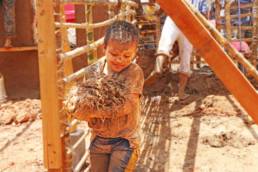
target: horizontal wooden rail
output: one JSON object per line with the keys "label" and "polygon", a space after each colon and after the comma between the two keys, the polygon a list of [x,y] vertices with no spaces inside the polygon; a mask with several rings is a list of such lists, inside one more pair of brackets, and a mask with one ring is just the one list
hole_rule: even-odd
{"label": "horizontal wooden rail", "polygon": [[[240,30],[244,30],[244,31],[248,30],[252,31],[253,27],[251,26],[242,26],[241,25]],[[239,29],[239,27],[237,26],[231,26],[231,29]]]}
{"label": "horizontal wooden rail", "polygon": [[236,18],[241,17],[239,18],[252,17],[253,15],[253,13],[245,13],[238,15],[239,14],[231,15],[229,16],[232,18]]}
{"label": "horizontal wooden rail", "polygon": [[[252,17],[253,14],[251,13],[245,13],[243,14],[239,14],[241,15],[236,14],[234,15],[230,15],[230,18],[235,18],[237,20],[238,17],[243,18],[248,17]],[[220,19],[223,19],[227,16],[220,16]]]}
{"label": "horizontal wooden rail", "polygon": [[[253,3],[250,3],[246,4],[240,4],[240,8],[242,9],[247,8],[252,8],[253,7]],[[239,9],[238,4],[231,4],[231,9],[238,9],[238,7]]]}
{"label": "horizontal wooden rail", "polygon": [[[60,3],[69,4],[94,4],[109,5],[116,5],[118,4],[118,0],[117,2],[105,0],[60,0]],[[137,8],[138,6],[138,4],[132,1],[128,0],[121,0],[121,3]]]}
{"label": "horizontal wooden rail", "polygon": [[121,17],[129,15],[134,15],[136,14],[134,10],[129,10],[131,11],[123,12],[117,15],[110,19],[106,20],[102,22],[92,24],[84,23],[65,23],[55,22],[56,27],[60,27],[73,28],[83,29],[87,28],[90,29],[94,29],[110,25],[111,24],[115,21]]}
{"label": "horizontal wooden rail", "polygon": [[59,55],[60,59],[64,60],[65,59],[71,59],[78,56],[88,52],[94,49],[95,49],[104,43],[104,37],[101,38],[93,43],[89,45],[87,45],[73,49],[73,50],[63,53],[60,53]]}
{"label": "horizontal wooden rail", "polygon": [[23,47],[11,47],[5,48],[7,47],[2,47],[0,48],[0,52],[14,52],[29,51],[33,51],[37,50],[37,46],[27,46]]}
{"label": "horizontal wooden rail", "polygon": [[[88,71],[89,73],[89,66],[87,66],[83,68],[68,76],[64,78],[64,82],[67,83],[68,83],[75,80],[80,78],[84,76]],[[106,57],[104,56],[105,57],[101,57],[100,60]]]}

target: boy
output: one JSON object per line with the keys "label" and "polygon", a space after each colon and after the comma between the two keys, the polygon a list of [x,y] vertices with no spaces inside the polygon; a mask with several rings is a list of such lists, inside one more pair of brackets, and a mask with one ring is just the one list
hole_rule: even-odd
{"label": "boy", "polygon": [[105,59],[101,59],[95,64],[91,66],[92,70],[86,77],[93,77],[102,74],[115,76],[120,79],[124,79],[127,85],[128,93],[125,97],[125,104],[121,107],[113,107],[116,109],[116,113],[109,118],[109,111],[97,110],[89,114],[75,114],[75,117],[88,122],[89,127],[91,127],[93,132],[93,138],[90,147],[91,171],[94,172],[116,172],[133,171],[135,166],[138,155],[139,138],[138,131],[138,127],[140,111],[140,97],[142,93],[144,79],[143,72],[139,66],[131,61],[133,61],[137,51],[138,35],[138,30],[131,24],[125,21],[116,21],[110,26],[106,32],[104,41],[105,55]]}

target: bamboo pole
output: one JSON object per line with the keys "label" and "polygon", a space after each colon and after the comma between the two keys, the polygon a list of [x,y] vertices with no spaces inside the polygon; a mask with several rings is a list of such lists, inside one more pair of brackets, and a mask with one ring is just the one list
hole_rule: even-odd
{"label": "bamboo pole", "polygon": [[157,0],[163,10],[171,17],[172,17],[176,24],[198,50],[199,53],[203,56],[206,61],[210,66],[218,77],[224,84],[228,90],[232,93],[253,119],[258,124],[258,111],[257,107],[258,101],[258,94],[254,88],[250,83],[240,71],[234,64],[233,62],[224,51],[223,49],[212,36],[209,32],[199,20],[192,12],[188,7],[184,1],[180,0],[167,1],[165,0]]}
{"label": "bamboo pole", "polygon": [[232,46],[229,41],[222,36],[211,24],[210,22],[206,20],[206,18],[202,15],[195,9],[193,8],[189,5],[190,10],[197,16],[200,21],[212,35],[219,44],[222,45],[231,57],[236,60],[244,66],[249,74],[253,77],[258,81],[258,72],[252,64],[240,53],[233,47]]}
{"label": "bamboo pole", "polygon": [[[86,15],[85,13],[86,19],[86,23],[90,24],[89,25],[93,24],[93,5],[91,4],[87,4],[85,5],[85,9]],[[87,59],[89,64],[90,64],[96,60],[97,58],[97,48],[92,48],[87,51]],[[88,27],[84,28],[86,29],[87,41],[87,43],[88,45],[94,43],[94,28]]]}
{"label": "bamboo pole", "polygon": [[[109,5],[114,4],[112,5],[117,5],[118,2],[105,0],[61,0],[61,3],[68,4],[96,4]],[[121,0],[121,3],[132,6],[133,7],[137,8],[138,6],[139,5],[135,2],[128,0]]]}
{"label": "bamboo pole", "polygon": [[[69,84],[64,84],[63,79],[63,77],[70,75],[73,71],[73,66],[72,59],[66,59],[62,62],[64,63],[59,62],[59,76],[59,84],[60,92],[62,92],[60,95],[59,100],[63,102],[64,96],[73,84],[72,82],[68,83]],[[70,45],[68,39],[68,33],[67,28],[63,27],[60,28],[61,38],[60,36],[61,46],[62,52],[66,52],[70,51]],[[69,132],[75,131],[77,127],[76,125],[68,131],[66,130],[66,126],[63,125],[62,129],[62,133],[68,133],[63,135],[62,139],[63,143],[63,147],[66,148],[69,144],[70,146],[70,137]],[[72,167],[72,156],[74,155],[67,154],[67,152],[63,154],[64,158],[63,159],[63,167],[65,171],[71,171]],[[64,4],[59,3],[58,6],[59,12],[60,14],[59,21],[61,25],[66,22]],[[70,115],[66,115],[61,109],[60,113],[61,114],[61,119],[63,123],[68,123],[72,121],[72,116]],[[62,66],[60,66],[60,65],[64,65]]]}
{"label": "bamboo pole", "polygon": [[39,35],[38,48],[39,68],[40,80],[40,90],[41,96],[42,116],[43,139],[44,157],[44,166],[50,171],[61,171],[62,167],[63,157],[63,151],[62,141],[60,137],[61,132],[60,130],[61,126],[59,112],[61,105],[60,101],[58,99],[57,76],[57,69],[56,48],[55,31],[53,11],[53,0],[38,0],[36,3],[37,8],[36,13],[38,24],[38,31]]}
{"label": "bamboo pole", "polygon": [[220,15],[221,9],[220,0],[215,0],[215,14],[216,26],[218,29],[218,26],[221,26],[221,20]]}
{"label": "bamboo pole", "polygon": [[65,53],[62,53],[59,55],[61,59],[66,59],[64,58],[70,59],[83,54],[91,50],[96,48],[104,43],[104,37],[101,38],[93,43],[89,45],[86,45],[81,47],[75,48],[75,49]]}
{"label": "bamboo pole", "polygon": [[[252,8],[253,7],[252,3],[242,4],[241,2],[240,7],[241,8]],[[231,10],[232,9],[238,9],[238,4],[232,4]]]}
{"label": "bamboo pole", "polygon": [[[87,66],[81,69],[70,75],[65,77],[64,80],[65,83],[68,83],[77,79],[81,78],[90,71],[90,66],[91,65]],[[102,56],[99,60],[103,59],[104,57],[105,59],[105,55],[103,58]],[[91,64],[94,65],[94,64],[95,63]]]}
{"label": "bamboo pole", "polygon": [[[68,39],[68,33],[67,28],[63,27],[59,28],[61,29],[61,42],[62,52],[66,52],[70,51],[70,47]],[[64,63],[64,75],[66,76],[72,73],[73,73],[73,68],[72,61],[70,58],[69,60],[65,60]],[[60,4],[60,16],[61,14],[60,21],[60,25],[63,26],[66,21],[65,15],[64,6],[63,4]]]}
{"label": "bamboo pole", "polygon": [[29,51],[33,51],[37,50],[37,47],[35,46],[30,46],[26,47],[9,47],[11,48],[7,47],[9,48],[3,47],[0,48],[0,52],[14,52]]}
{"label": "bamboo pole", "polygon": [[103,21],[104,22],[95,23],[89,24],[91,23],[65,23],[61,24],[60,22],[55,22],[56,27],[61,27],[72,28],[83,29],[87,28],[94,29],[110,25],[111,24],[115,21],[122,16],[132,15],[135,14],[135,11],[131,10],[130,11],[123,13],[121,13],[117,15],[110,19]]}
{"label": "bamboo pole", "polygon": [[231,8],[231,3],[230,1],[226,1],[225,4],[225,22],[226,28],[225,26],[226,30],[226,37],[230,42],[232,38],[231,25],[231,16],[230,12],[231,14],[230,6]]}

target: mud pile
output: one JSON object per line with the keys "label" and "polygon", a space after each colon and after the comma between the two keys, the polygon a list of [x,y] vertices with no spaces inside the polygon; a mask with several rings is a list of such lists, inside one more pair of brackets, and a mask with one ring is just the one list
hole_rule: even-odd
{"label": "mud pile", "polygon": [[41,104],[40,100],[36,99],[25,99],[27,100],[22,100],[16,101],[10,100],[4,103],[1,103],[0,106],[0,125],[5,125],[12,124],[13,122],[17,124],[25,122],[32,120],[34,120],[40,115],[41,111]]}

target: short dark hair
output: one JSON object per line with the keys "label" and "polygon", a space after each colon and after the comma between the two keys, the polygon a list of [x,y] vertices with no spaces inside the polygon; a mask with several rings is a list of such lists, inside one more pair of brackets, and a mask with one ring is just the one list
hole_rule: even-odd
{"label": "short dark hair", "polygon": [[136,41],[136,43],[138,43],[139,37],[139,32],[137,28],[132,24],[126,21],[121,20],[117,20],[119,21],[116,21],[112,24],[109,27],[106,31],[104,39],[104,46],[107,46],[107,44],[110,39],[114,39],[120,41],[122,42],[120,43],[126,43]]}

